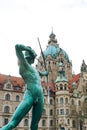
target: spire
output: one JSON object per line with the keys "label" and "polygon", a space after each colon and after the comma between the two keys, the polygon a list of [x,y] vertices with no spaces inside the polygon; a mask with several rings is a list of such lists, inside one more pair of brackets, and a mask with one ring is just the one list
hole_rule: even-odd
{"label": "spire", "polygon": [[84,59],[82,62],[81,68],[81,72],[87,72],[87,64],[86,66]]}
{"label": "spire", "polygon": [[53,34],[53,26],[52,29],[51,34]]}
{"label": "spire", "polygon": [[53,26],[52,29],[50,36],[49,34],[50,41],[49,39],[48,44],[53,43],[57,43],[57,39],[55,39],[55,35],[56,36],[53,32]]}

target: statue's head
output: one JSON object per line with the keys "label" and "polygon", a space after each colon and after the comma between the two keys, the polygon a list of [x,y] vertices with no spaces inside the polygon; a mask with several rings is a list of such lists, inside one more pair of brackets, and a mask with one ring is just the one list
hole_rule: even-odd
{"label": "statue's head", "polygon": [[33,62],[34,64],[34,61],[37,55],[36,54],[34,50],[30,47],[29,48],[30,51],[25,51],[24,57],[26,58],[28,62],[32,64]]}

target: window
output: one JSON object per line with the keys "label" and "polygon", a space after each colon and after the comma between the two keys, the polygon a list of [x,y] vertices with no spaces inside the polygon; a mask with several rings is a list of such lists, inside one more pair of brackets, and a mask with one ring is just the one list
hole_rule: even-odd
{"label": "window", "polygon": [[65,98],[65,103],[68,104],[68,98]]}
{"label": "window", "polygon": [[62,96],[60,99],[60,104],[64,104],[62,103],[64,102]]}
{"label": "window", "polygon": [[68,118],[67,123],[70,124],[70,120]]}
{"label": "window", "polygon": [[56,100],[56,105],[58,102],[58,97]]}
{"label": "window", "polygon": [[11,89],[11,84],[9,82],[6,86],[7,89]]}
{"label": "window", "polygon": [[47,110],[43,109],[43,113],[41,114],[46,115],[46,111]]}
{"label": "window", "polygon": [[8,118],[4,118],[4,124],[5,126],[8,122]]}
{"label": "window", "polygon": [[24,122],[24,126],[28,126],[28,119],[25,119]]}
{"label": "window", "polygon": [[57,108],[56,113],[57,116],[59,114],[59,110]]}
{"label": "window", "polygon": [[60,114],[63,115],[64,115],[64,109],[60,109]]}
{"label": "window", "polygon": [[51,98],[50,100],[50,104],[52,105],[53,104],[53,100]]}
{"label": "window", "polygon": [[87,102],[87,98],[85,98],[85,102]]}
{"label": "window", "polygon": [[46,126],[46,121],[44,120],[42,120],[42,126]]}
{"label": "window", "polygon": [[9,106],[5,106],[4,111],[5,113],[9,113],[10,109]]}
{"label": "window", "polygon": [[79,115],[82,115],[82,111],[79,111]]}
{"label": "window", "polygon": [[16,96],[16,101],[19,101],[19,95]]}
{"label": "window", "polygon": [[63,86],[64,85],[60,84],[60,90],[63,90]]}
{"label": "window", "polygon": [[53,110],[51,108],[50,113],[51,117],[53,114]]}
{"label": "window", "polygon": [[69,109],[66,109],[66,115],[70,114],[69,113]]}
{"label": "window", "polygon": [[81,105],[81,101],[78,101],[78,105],[80,106]]}
{"label": "window", "polygon": [[81,119],[80,122],[80,130],[83,130],[83,124]]}
{"label": "window", "polygon": [[50,126],[53,126],[53,120],[50,120]]}
{"label": "window", "polygon": [[74,104],[74,100],[72,98],[71,103],[73,106]]}
{"label": "window", "polygon": [[58,124],[58,119],[56,122],[57,126]]}
{"label": "window", "polygon": [[8,101],[10,100],[10,95],[8,94],[5,95],[5,100],[9,100]]}
{"label": "window", "polygon": [[72,122],[72,127],[75,128],[76,128],[76,123],[74,119]]}
{"label": "window", "polygon": [[64,85],[64,90],[67,90],[67,84]]}

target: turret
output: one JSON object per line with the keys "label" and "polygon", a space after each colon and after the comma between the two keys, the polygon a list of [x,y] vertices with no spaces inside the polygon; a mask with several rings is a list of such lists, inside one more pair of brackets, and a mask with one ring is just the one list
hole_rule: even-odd
{"label": "turret", "polygon": [[70,99],[69,91],[68,86],[68,79],[66,78],[65,71],[65,67],[62,61],[60,61],[58,65],[59,70],[58,68],[58,74],[57,78],[55,82],[56,96],[56,110],[57,114],[56,119],[59,118],[58,125],[58,129],[61,128],[62,130],[63,126],[65,128],[66,127],[68,118],[66,117],[69,115],[70,107],[69,105]]}

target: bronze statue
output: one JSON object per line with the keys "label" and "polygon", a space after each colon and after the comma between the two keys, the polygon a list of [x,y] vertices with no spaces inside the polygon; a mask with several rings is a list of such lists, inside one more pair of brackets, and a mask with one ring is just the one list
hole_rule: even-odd
{"label": "bronze statue", "polygon": [[[40,76],[39,75],[43,76],[47,76],[48,74],[48,72],[47,71],[43,72],[38,72],[35,68],[30,65],[33,64],[35,59],[36,55],[35,51],[30,47],[29,47],[22,45],[18,44],[16,45],[15,46],[16,53],[18,60],[19,70],[19,74],[21,75],[26,85],[26,89],[24,93],[23,99],[15,111],[9,123],[1,128],[0,129],[1,130],[11,130],[15,128],[20,122],[23,118],[29,111],[32,107],[32,117],[31,126],[31,130],[37,130],[38,128],[38,124],[41,117],[43,111],[44,101],[43,92],[40,80]],[[25,54],[23,52],[24,50]]]}

